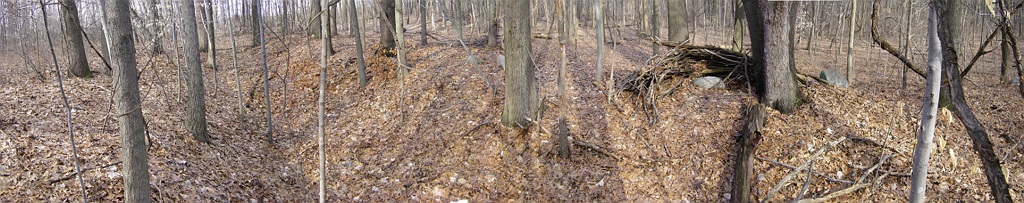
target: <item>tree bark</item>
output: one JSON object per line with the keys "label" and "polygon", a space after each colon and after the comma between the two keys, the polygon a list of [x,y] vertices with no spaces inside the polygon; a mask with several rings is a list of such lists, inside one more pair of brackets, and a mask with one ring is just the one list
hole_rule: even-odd
{"label": "tree bark", "polygon": [[163,21],[161,15],[160,17],[159,11],[157,6],[160,2],[157,0],[149,0],[151,17],[153,21],[153,27],[152,32],[155,36],[151,43],[152,48],[151,49],[154,54],[163,54],[164,50],[162,46],[161,39],[163,38],[161,34],[162,32],[162,25]]}
{"label": "tree bark", "polygon": [[290,32],[290,22],[288,9],[290,0],[283,0],[282,3],[283,3],[282,8],[282,21],[281,19],[282,25],[282,33],[287,36]]}
{"label": "tree bark", "polygon": [[[119,133],[122,138],[124,194],[124,202],[152,202],[149,181],[145,126],[142,110],[138,81],[139,75],[136,65],[136,57],[135,44],[132,37],[133,29],[129,9],[129,0],[113,0],[111,5],[107,8],[109,28],[111,59],[113,84],[115,90],[114,101],[117,107],[117,111],[119,127]],[[195,38],[194,15],[184,15],[192,17],[192,43],[192,53],[196,53]],[[187,5],[191,12],[191,1]],[[197,55],[193,58],[198,59]]]}
{"label": "tree bark", "polygon": [[1001,56],[1000,81],[1003,83],[1009,83],[1013,82],[1014,78],[1010,73],[1013,68],[1013,54],[1009,42],[1010,38],[1004,33],[1002,35],[1002,41],[1000,46]]}
{"label": "tree bark", "polygon": [[850,86],[854,85],[853,84],[853,76],[851,71],[853,64],[853,56],[854,40],[856,28],[857,5],[857,1],[852,1],[852,9],[850,14],[849,33],[847,52],[846,71],[846,78]]}
{"label": "tree bark", "polygon": [[[603,6],[603,0],[594,0],[594,5],[596,25],[596,34],[597,50],[596,73],[594,79],[596,81],[602,81],[603,75],[603,66],[604,45],[603,18],[602,14]],[[670,0],[673,1],[684,1],[682,0]]]}
{"label": "tree bark", "polygon": [[927,173],[929,166],[930,154],[932,150],[939,97],[939,89],[941,81],[942,59],[941,46],[937,30],[937,19],[934,7],[929,11],[928,30],[928,71],[926,79],[926,92],[921,115],[920,128],[913,158],[912,181],[910,195],[910,202],[917,203],[925,202],[925,195],[927,184]]}
{"label": "tree bark", "polygon": [[428,33],[427,26],[427,11],[428,13],[427,5],[427,1],[429,0],[419,0],[419,4],[420,8],[419,11],[419,15],[421,27],[421,36],[420,40],[421,46],[426,46],[427,44],[427,37]]}
{"label": "tree bark", "polygon": [[502,0],[502,10],[507,11],[506,17],[504,21],[504,34],[505,38],[502,43],[506,54],[505,71],[505,93],[506,97],[501,121],[505,126],[524,129],[531,124],[527,118],[535,113],[537,98],[537,90],[534,71],[534,65],[531,59],[532,44],[531,46],[530,1],[520,0]]}
{"label": "tree bark", "polygon": [[756,144],[762,139],[761,129],[765,123],[766,115],[766,105],[758,104],[747,108],[747,115],[748,119],[743,131],[737,141],[737,155],[735,159],[732,195],[732,203],[747,203],[751,202],[751,197],[750,192],[752,185],[751,178],[753,174],[753,166],[754,156],[756,149]]}
{"label": "tree bark", "polygon": [[184,29],[184,41],[183,46],[186,64],[186,84],[188,91],[187,109],[186,113],[185,126],[188,131],[197,141],[206,143],[210,142],[207,128],[205,98],[206,93],[203,82],[203,75],[198,48],[199,46],[197,30],[197,25],[195,17],[195,7],[193,2],[185,0],[182,6]]}
{"label": "tree bark", "polygon": [[[319,98],[317,103],[318,105],[318,131],[317,136],[318,140],[319,186],[319,202],[322,203],[326,202],[326,164],[325,141],[325,105],[328,57],[332,54],[330,37],[330,29],[321,29],[321,35],[326,37],[321,37],[321,45],[322,51],[320,59]],[[321,1],[321,16],[327,16],[330,9],[328,4],[328,0],[313,0],[316,1]],[[322,22],[321,26],[326,28],[330,26],[329,21],[320,21]]]}
{"label": "tree bark", "polygon": [[674,42],[686,42],[689,38],[689,31],[687,17],[687,13],[688,9],[685,0],[667,0],[668,5],[667,6],[668,10],[669,38],[668,40]]}
{"label": "tree bark", "polygon": [[310,13],[312,20],[311,24],[309,24],[309,28],[307,30],[307,35],[312,36],[319,39],[322,36],[321,27],[325,27],[323,25],[321,16],[316,14],[321,13],[321,0],[310,0]]}
{"label": "tree bark", "polygon": [[654,39],[651,45],[652,49],[652,55],[659,55],[660,53],[659,46],[656,42],[660,36],[658,17],[658,9],[656,0],[650,0],[651,6],[650,24],[651,28],[651,37]]}
{"label": "tree bark", "polygon": [[757,81],[755,91],[759,96],[761,103],[787,114],[794,112],[801,102],[801,93],[796,86],[795,77],[791,70],[790,50],[788,46],[790,40],[788,34],[790,28],[787,24],[788,15],[786,2],[770,2],[766,0],[746,1],[744,6],[748,23],[752,45],[752,55],[754,59],[754,67],[755,77]]}
{"label": "tree bark", "polygon": [[744,41],[743,43],[744,36],[743,32],[745,27],[747,27],[745,21],[746,18],[745,13],[742,9],[743,9],[743,4],[741,0],[737,0],[734,6],[733,32],[732,47],[732,51],[741,51],[743,47]]}
{"label": "tree bark", "polygon": [[72,76],[86,78],[92,77],[92,72],[89,67],[86,57],[82,35],[82,29],[76,3],[72,0],[61,0],[60,10],[62,19],[65,25],[63,30],[67,40],[69,63],[67,67]]}
{"label": "tree bark", "polygon": [[960,2],[955,0],[937,0],[935,4],[940,22],[938,30],[943,52],[943,74],[948,82],[941,94],[947,94],[957,116],[965,127],[973,143],[973,148],[978,154],[983,166],[990,190],[996,202],[1003,203],[1012,202],[1005,177],[999,159],[993,150],[993,146],[983,126],[977,119],[965,101],[961,81],[956,42],[960,33],[962,25],[955,21],[962,16],[964,11],[959,8]]}
{"label": "tree bark", "polygon": [[259,0],[251,0],[249,5],[250,9],[249,10],[250,20],[251,38],[252,40],[251,47],[255,47],[261,44],[260,39],[260,35],[262,25],[260,24],[259,17],[260,13],[259,4]]}
{"label": "tree bark", "polygon": [[364,88],[367,84],[368,80],[366,76],[365,64],[363,54],[363,47],[358,17],[358,12],[356,12],[354,0],[347,0],[348,7],[349,11],[350,26],[354,33],[356,50],[357,55],[358,75],[359,80],[360,88]]}
{"label": "tree bark", "polygon": [[377,4],[380,6],[380,10],[383,12],[379,19],[380,43],[383,49],[388,50],[392,50],[396,47],[395,40],[394,23],[393,19],[395,19],[394,6],[394,0],[377,0]]}

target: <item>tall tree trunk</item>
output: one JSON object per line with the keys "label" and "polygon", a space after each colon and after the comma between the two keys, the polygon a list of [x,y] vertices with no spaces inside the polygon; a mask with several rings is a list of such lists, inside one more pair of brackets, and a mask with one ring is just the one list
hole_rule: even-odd
{"label": "tall tree trunk", "polygon": [[358,75],[359,80],[360,88],[364,88],[368,81],[366,75],[365,64],[363,54],[363,47],[359,23],[358,12],[356,12],[354,0],[347,0],[348,7],[349,11],[350,26],[354,33],[356,50],[357,55]]}
{"label": "tall tree trunk", "polygon": [[215,98],[217,93],[219,82],[217,77],[219,70],[216,61],[216,51],[215,34],[215,30],[213,12],[213,4],[211,0],[205,0],[206,4],[203,12],[207,13],[206,14],[206,20],[204,24],[206,28],[208,40],[207,63],[214,71],[213,78],[214,79],[213,86],[213,94]]}
{"label": "tall tree trunk", "polygon": [[965,101],[962,85],[957,51],[955,42],[959,37],[963,26],[955,20],[962,18],[964,10],[960,8],[960,1],[952,0],[936,0],[935,7],[940,21],[938,30],[943,52],[943,75],[949,83],[942,87],[940,98],[940,107],[942,100],[941,96],[946,96],[966,129],[973,143],[973,147],[981,160],[991,193],[996,202],[1003,203],[1012,202],[1005,177],[999,159],[993,150],[993,146],[983,126],[977,119]]}
{"label": "tall tree trunk", "polygon": [[926,79],[926,92],[921,115],[920,127],[914,154],[913,159],[911,191],[910,192],[910,202],[917,203],[921,203],[925,201],[925,194],[927,183],[927,173],[929,165],[930,153],[932,152],[933,138],[936,122],[939,97],[939,92],[941,80],[942,60],[941,42],[938,35],[936,13],[934,8],[929,8],[928,29],[927,33],[928,39],[928,71]]}
{"label": "tall tree trunk", "polygon": [[282,11],[282,32],[285,36],[286,35],[290,33],[290,24],[288,8],[289,6],[289,2],[291,2],[291,0],[283,0]]}
{"label": "tall tree trunk", "polygon": [[154,54],[163,54],[164,50],[162,46],[161,40],[163,37],[161,33],[163,29],[162,26],[163,21],[161,15],[160,17],[159,11],[157,5],[159,4],[159,0],[149,0],[150,10],[151,15],[150,16],[154,22],[152,32],[155,36],[151,44],[152,48],[151,48]]}
{"label": "tall tree trunk", "polygon": [[[233,22],[234,18],[228,19],[228,25],[229,37],[231,42],[232,64],[235,73],[236,83],[236,92],[238,109],[238,114],[239,118],[245,118],[245,110],[243,101],[242,96],[242,91],[240,73],[237,62],[237,56],[236,43],[233,30],[234,30]],[[233,10],[232,4],[230,3],[226,5],[228,5],[228,10]],[[287,28],[284,29],[284,31],[287,32]]]}
{"label": "tall tree trunk", "polygon": [[309,15],[312,17],[312,22],[308,25],[307,34],[308,36],[312,36],[319,39],[322,35],[321,29],[323,23],[321,21],[322,19],[320,15],[316,15],[321,12],[321,0],[310,0],[310,11]]}
{"label": "tall tree trunk", "polygon": [[[325,135],[325,105],[328,58],[332,54],[330,36],[330,29],[322,29],[321,35],[327,37],[322,37],[321,42],[322,53],[320,59],[320,74],[318,108],[318,131],[317,136],[318,140],[319,180],[319,202],[322,203],[326,202],[326,170]],[[317,1],[322,1],[321,16],[329,18],[329,9],[328,0],[314,0]],[[330,27],[329,21],[322,21],[321,27]]]}
{"label": "tall tree trunk", "polygon": [[82,31],[76,3],[72,0],[61,0],[60,2],[62,5],[60,10],[62,19],[65,25],[63,30],[67,41],[69,62],[68,69],[72,76],[87,78],[92,77],[92,72],[89,67],[86,57],[82,35]]}
{"label": "tall tree trunk", "polygon": [[818,2],[816,1],[811,1],[810,6],[811,12],[810,10],[811,20],[809,21],[810,27],[806,45],[806,49],[810,52],[812,51],[813,38],[817,29],[815,26],[815,22],[817,18],[818,13],[817,12]]}
{"label": "tall tree trunk", "polygon": [[427,28],[427,11],[428,13],[427,5],[427,1],[429,0],[419,0],[419,5],[420,7],[419,11],[419,15],[421,27],[421,37],[420,41],[422,47],[427,45],[427,37],[428,33]]}
{"label": "tall tree trunk", "polygon": [[264,87],[265,108],[265,113],[267,128],[267,142],[274,143],[273,134],[272,110],[271,106],[269,74],[267,63],[266,49],[265,26],[261,26],[265,23],[262,14],[262,4],[260,0],[253,0],[253,8],[252,15],[255,20],[255,25],[259,25],[255,31],[257,31],[258,40],[260,47],[261,54],[263,79]]}
{"label": "tall tree trunk", "polygon": [[[911,41],[911,22],[913,22],[912,8],[913,6],[913,0],[906,0],[907,7],[905,11],[907,20],[906,20],[904,37],[905,36],[904,52],[904,56],[911,57],[911,48],[912,50]],[[910,67],[905,65],[901,72],[901,87],[906,88],[907,84],[907,72]]]}
{"label": "tall tree trunk", "polygon": [[532,44],[531,46],[530,1],[524,0],[502,0],[501,4],[506,14],[504,22],[504,35],[503,46],[506,54],[505,71],[505,92],[506,98],[501,118],[501,122],[506,126],[520,128],[528,127],[530,123],[526,116],[532,116],[537,106],[537,90],[534,71],[534,65],[531,59]]}
{"label": "tall tree trunk", "polygon": [[687,17],[687,13],[688,9],[685,0],[667,0],[668,15],[669,33],[669,41],[678,42],[686,42],[689,38],[689,31]]}
{"label": "tall tree trunk", "polygon": [[203,82],[203,72],[199,56],[199,43],[197,31],[198,27],[196,22],[195,15],[190,15],[195,13],[195,7],[193,1],[183,1],[182,7],[184,28],[184,42],[183,46],[186,64],[186,84],[188,91],[187,109],[186,113],[185,126],[189,133],[199,142],[209,143],[210,141],[207,129],[205,98],[206,93]]}
{"label": "tall tree trunk", "polygon": [[[119,126],[119,133],[122,139],[124,194],[123,202],[152,202],[149,181],[145,123],[142,113],[142,107],[138,83],[139,75],[136,65],[136,57],[135,44],[132,38],[133,28],[130,15],[129,0],[113,0],[111,6],[107,7],[109,28],[111,43],[111,63],[113,70],[112,75],[115,92],[114,99],[117,109],[118,120]],[[192,17],[191,41],[195,62],[198,58],[196,48],[194,15],[184,15]],[[188,1],[186,10],[192,11],[192,3]]]}
{"label": "tall tree trunk", "polygon": [[[602,66],[604,51],[603,17],[602,15],[603,5],[603,0],[594,0],[594,5],[596,24],[596,33],[597,51],[596,74],[594,80],[597,81],[602,81],[603,75],[603,71]],[[678,1],[683,1],[681,0],[675,0]]]}
{"label": "tall tree trunk", "polygon": [[[651,28],[651,36],[654,40],[658,40],[660,36],[658,17],[658,9],[656,0],[650,0],[651,6],[650,24]],[[660,45],[653,41],[651,45],[652,49],[652,55],[660,55],[660,49],[659,51]]]}
{"label": "tall tree trunk", "polygon": [[848,83],[851,87],[853,84],[854,79],[851,71],[853,64],[853,56],[854,40],[856,28],[857,5],[857,1],[851,1],[852,3],[851,13],[850,14],[849,33],[847,52],[846,71],[846,75]]}
{"label": "tall tree trunk", "polygon": [[249,12],[250,18],[250,29],[252,30],[251,35],[251,47],[255,47],[261,44],[260,39],[260,34],[262,26],[259,20],[260,10],[258,6],[260,5],[260,0],[251,0],[249,5],[250,9]]}
{"label": "tall tree trunk", "polygon": [[395,19],[394,6],[394,0],[377,0],[377,4],[380,6],[380,10],[383,12],[379,19],[380,44],[381,44],[383,49],[388,50],[393,50],[395,47],[395,40],[394,23],[393,19]]}
{"label": "tall tree trunk", "polygon": [[1004,33],[1003,33],[1000,47],[1001,55],[1000,82],[1005,83],[1010,83],[1014,81],[1013,77],[1010,73],[1013,68],[1013,61],[1014,59],[1009,42],[1010,38]]}
{"label": "tall tree trunk", "polygon": [[485,1],[485,4],[487,4],[486,18],[488,38],[488,46],[492,47],[497,46],[498,34],[498,20],[497,15],[498,11],[497,6],[497,2],[491,1]]}
{"label": "tall tree trunk", "polygon": [[[458,40],[463,40],[463,12],[462,5],[461,1],[457,0],[453,0],[452,4],[452,8],[454,15],[453,23],[456,30]],[[528,0],[522,0],[525,1],[530,1]],[[529,13],[529,11],[526,12]]]}
{"label": "tall tree trunk", "polygon": [[794,74],[791,70],[790,50],[788,46],[790,40],[788,36],[790,28],[787,24],[788,15],[786,2],[769,2],[765,0],[747,1],[744,6],[748,23],[752,45],[752,53],[754,60],[754,71],[757,75],[753,78],[758,79],[756,90],[761,102],[783,113],[793,113],[800,104],[800,92],[796,85]]}
{"label": "tall tree trunk", "polygon": [[[54,48],[52,37],[48,29],[45,33],[51,58],[55,62],[54,66],[60,94],[63,104],[65,112],[68,135],[71,147],[73,164],[77,180],[79,184],[79,190],[82,194],[83,202],[88,202],[88,194],[86,191],[86,185],[83,178],[81,163],[79,163],[79,155],[74,133],[74,127],[72,117],[73,110],[69,102],[64,85],[59,64],[55,61],[59,61]],[[42,0],[37,1],[40,6],[44,28],[49,27],[48,19],[47,21],[48,15],[46,11],[46,7]],[[40,71],[36,71],[40,76],[40,80],[45,80]],[[0,17],[0,24],[5,24],[2,17]],[[24,51],[24,44],[21,45]],[[3,4],[0,4],[0,8],[2,8]],[[30,63],[32,61],[25,59]],[[138,92],[137,87],[135,92]]]}

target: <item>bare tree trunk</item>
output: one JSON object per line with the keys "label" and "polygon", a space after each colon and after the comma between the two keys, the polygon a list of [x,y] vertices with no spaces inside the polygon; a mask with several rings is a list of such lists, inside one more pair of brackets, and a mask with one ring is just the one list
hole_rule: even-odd
{"label": "bare tree trunk", "polygon": [[256,19],[257,31],[261,53],[263,80],[264,85],[265,111],[267,126],[267,142],[274,142],[273,135],[273,131],[272,112],[270,94],[269,72],[267,65],[265,31],[265,26],[262,26],[264,19],[262,15],[262,3],[258,0],[253,0],[253,9],[252,13],[254,18]]}
{"label": "bare tree trunk", "polygon": [[[603,77],[603,69],[602,69],[604,50],[603,18],[602,14],[603,6],[603,0],[594,0],[594,5],[596,24],[596,31],[597,51],[596,74],[594,78],[595,81],[601,81]],[[684,1],[682,0],[673,0],[676,1]]]}
{"label": "bare tree trunk", "polygon": [[[236,80],[236,88],[238,108],[238,113],[240,119],[245,117],[244,105],[243,103],[241,86],[240,71],[238,67],[237,60],[236,42],[234,36],[234,32],[233,19],[229,19],[228,22],[229,27],[227,28],[229,32],[229,37],[231,42],[232,64],[234,69]],[[229,2],[228,7],[229,10],[233,10],[232,6]],[[283,30],[287,33],[287,22]]]}
{"label": "bare tree trunk", "polygon": [[87,78],[92,77],[92,72],[89,67],[86,57],[83,40],[82,39],[82,31],[76,3],[72,0],[60,0],[61,5],[60,9],[62,20],[65,24],[64,29],[64,35],[66,36],[69,60],[68,69],[72,76]]}
{"label": "bare tree trunk", "polygon": [[309,15],[311,15],[312,21],[307,30],[307,35],[316,38],[321,38],[322,34],[321,30],[323,26],[321,15],[316,15],[321,12],[321,0],[310,0],[310,10]]}
{"label": "bare tree trunk", "polygon": [[366,75],[365,64],[363,54],[363,48],[360,29],[358,19],[358,15],[356,11],[355,6],[354,0],[346,0],[348,5],[349,10],[350,26],[354,33],[356,50],[357,55],[358,75],[359,80],[360,88],[364,88],[368,81]]}
{"label": "bare tree trunk", "polygon": [[939,39],[937,28],[937,17],[934,8],[929,9],[928,32],[928,70],[926,81],[925,98],[921,115],[920,128],[913,158],[912,181],[910,195],[910,202],[917,203],[921,203],[926,200],[925,195],[927,184],[927,173],[929,166],[930,153],[932,152],[933,138],[936,122],[939,97],[939,92],[941,80],[942,60],[941,43]]}
{"label": "bare tree trunk", "polygon": [[960,2],[955,0],[937,0],[935,4],[938,19],[940,20],[938,30],[943,52],[943,74],[948,81],[948,85],[940,90],[940,107],[944,94],[948,99],[955,113],[965,127],[973,143],[973,147],[981,160],[991,193],[995,202],[1004,203],[1013,202],[1010,196],[1008,187],[999,159],[993,150],[993,145],[981,123],[976,118],[965,100],[958,61],[958,56],[955,42],[959,37],[963,25],[954,21],[962,17],[964,10],[960,8]]}
{"label": "bare tree trunk", "polygon": [[847,52],[846,71],[846,75],[849,86],[852,86],[854,79],[851,71],[853,64],[853,56],[854,40],[856,28],[857,5],[857,1],[852,1],[852,9],[850,15],[849,33]]}
{"label": "bare tree trunk", "polygon": [[218,74],[219,70],[216,61],[216,53],[215,32],[213,12],[213,4],[211,0],[206,0],[206,5],[203,12],[205,12],[206,19],[204,23],[206,27],[207,34],[208,40],[208,55],[207,64],[212,68],[214,72],[213,77],[214,80],[213,85],[213,95],[215,99],[216,97],[219,83],[218,78]]}
{"label": "bare tree trunk", "polygon": [[388,50],[392,50],[396,47],[395,40],[394,23],[393,19],[395,19],[394,6],[394,0],[377,0],[377,4],[380,6],[380,10],[383,12],[379,19],[380,44],[381,44],[383,49]]}
{"label": "bare tree trunk", "polygon": [[290,0],[283,0],[282,13],[282,32],[286,37],[290,32],[290,22],[288,10]]}
{"label": "bare tree trunk", "polygon": [[162,25],[163,21],[159,13],[157,6],[159,4],[159,0],[149,0],[151,17],[153,21],[153,30],[154,38],[151,44],[152,48],[151,48],[154,54],[163,54],[164,52],[161,41],[162,37]]}
{"label": "bare tree trunk", "polygon": [[1014,81],[1013,77],[1010,73],[1013,67],[1013,54],[1009,42],[1010,38],[1004,33],[1003,33],[1000,47],[1001,55],[1000,82],[1005,83],[1010,83]]}
{"label": "bare tree trunk", "polygon": [[[73,110],[69,102],[63,82],[57,56],[54,47],[52,38],[48,29],[45,32],[51,55],[54,62],[54,68],[56,72],[58,86],[65,110],[67,127],[71,148],[73,153],[71,158],[74,162],[74,167],[77,180],[82,194],[82,202],[88,202],[88,194],[86,191],[86,185],[82,176],[82,170],[79,158],[77,146],[75,139],[73,122],[72,121],[72,116]],[[39,3],[44,24],[44,28],[48,27],[48,15],[46,11],[46,7],[41,0],[37,3]],[[135,91],[138,96],[138,88],[136,87]],[[127,158],[128,153],[125,153]]]}
{"label": "bare tree trunk", "polygon": [[[912,48],[910,35],[911,31],[911,22],[913,22],[912,11],[913,4],[913,0],[907,0],[906,2],[907,6],[905,11],[907,20],[905,26],[905,39],[904,56],[911,57]],[[905,65],[901,72],[901,87],[906,88],[907,84],[907,72],[910,67]]]}
{"label": "bare tree trunk", "polygon": [[[325,141],[325,104],[327,75],[328,57],[332,54],[330,37],[329,21],[322,21],[321,26],[328,29],[321,29],[321,36],[322,34],[321,45],[322,51],[320,59],[321,64],[320,69],[319,98],[317,103],[318,105],[318,131],[317,136],[318,140],[319,176],[319,202],[322,203],[326,202],[326,164]],[[321,16],[329,18],[327,13],[330,9],[328,4],[328,0],[313,0],[316,1],[321,1]]]}
{"label": "bare tree trunk", "polygon": [[[186,64],[186,83],[188,91],[187,109],[186,113],[185,126],[188,131],[197,141],[205,143],[210,143],[207,127],[205,100],[205,90],[203,82],[203,76],[198,48],[199,46],[195,15],[189,15],[195,12],[195,7],[192,1],[183,1],[182,7],[184,27],[184,42],[183,46]],[[111,14],[115,16],[120,14]]]}
{"label": "bare tree trunk", "polygon": [[[113,0],[111,6],[105,9],[110,13],[108,20],[112,47],[110,47],[113,70],[112,74],[115,92],[114,99],[117,109],[117,115],[121,115],[118,120],[119,126],[119,133],[122,138],[122,150],[125,158],[123,162],[124,198],[125,202],[151,202],[148,168],[145,127],[145,123],[142,113],[138,82],[139,76],[136,67],[136,57],[135,44],[131,37],[133,29],[129,9],[129,0]],[[196,50],[194,15],[185,15],[192,18],[191,41],[193,45],[191,49],[197,62],[198,56]],[[185,6],[191,11],[193,7],[189,1]]]}
{"label": "bare tree trunk", "polygon": [[251,35],[252,40],[251,47],[255,47],[261,44],[260,37],[262,26],[259,19],[260,11],[259,4],[260,6],[260,0],[251,0],[249,5],[250,9],[249,11],[250,19],[250,29],[252,30]]}
{"label": "bare tree trunk", "polygon": [[818,2],[816,1],[811,1],[810,6],[811,11],[810,12],[811,18],[809,22],[810,25],[809,32],[806,45],[806,48],[810,53],[812,50],[813,39],[815,35],[815,31],[819,28],[815,27],[815,22],[817,18],[818,13],[817,12]]}
{"label": "bare tree trunk", "polygon": [[501,122],[506,126],[523,129],[531,124],[526,117],[534,114],[537,104],[537,90],[534,71],[534,65],[531,59],[532,44],[531,46],[530,1],[522,0],[504,0],[500,3],[507,14],[504,23],[504,36],[503,45],[507,59],[505,65],[505,93],[506,97]]}
{"label": "bare tree trunk", "polygon": [[486,12],[486,19],[488,38],[488,46],[492,47],[497,46],[498,34],[498,20],[497,16],[498,10],[497,1],[485,1],[486,7],[488,8]]}
{"label": "bare tree trunk", "polygon": [[[656,0],[651,0],[651,11],[650,20],[651,32],[651,36],[654,40],[658,40],[660,36],[658,17],[658,9]],[[652,55],[660,55],[660,45],[657,44],[657,42],[652,42],[651,46],[652,48]]]}
{"label": "bare tree trunk", "polygon": [[687,6],[685,0],[667,0],[668,15],[669,33],[669,41],[678,42],[686,42],[689,38],[689,31],[687,17]]}
{"label": "bare tree trunk", "polygon": [[789,47],[776,45],[787,45],[791,39],[787,36],[790,28],[787,24],[788,15],[786,2],[769,2],[765,0],[745,2],[745,8],[752,44],[752,52],[755,68],[753,69],[757,74],[758,85],[755,89],[762,103],[787,114],[794,112],[801,102],[800,92],[796,85],[794,75],[791,71],[791,56]]}
{"label": "bare tree trunk", "polygon": [[427,45],[427,37],[428,33],[427,26],[427,11],[428,13],[427,5],[427,1],[429,0],[418,0],[419,2],[420,9],[419,10],[419,15],[421,27],[421,37],[420,41],[422,47]]}
{"label": "bare tree trunk", "polygon": [[[452,7],[454,15],[454,19],[453,21],[455,29],[456,27],[457,36],[459,40],[463,40],[463,14],[462,3],[458,0],[453,0],[452,5]],[[531,1],[529,0],[522,0],[525,1]]]}

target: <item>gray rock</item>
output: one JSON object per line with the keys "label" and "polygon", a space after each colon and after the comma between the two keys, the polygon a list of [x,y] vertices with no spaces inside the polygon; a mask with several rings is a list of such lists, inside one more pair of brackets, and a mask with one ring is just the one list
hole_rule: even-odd
{"label": "gray rock", "polygon": [[708,89],[713,88],[717,88],[724,89],[725,85],[721,78],[713,76],[707,76],[703,77],[697,78],[693,80],[693,84],[701,88]]}
{"label": "gray rock", "polygon": [[830,85],[836,86],[839,87],[846,88],[850,85],[849,84],[848,80],[841,74],[837,72],[830,70],[827,69],[820,72],[819,77],[824,80]]}

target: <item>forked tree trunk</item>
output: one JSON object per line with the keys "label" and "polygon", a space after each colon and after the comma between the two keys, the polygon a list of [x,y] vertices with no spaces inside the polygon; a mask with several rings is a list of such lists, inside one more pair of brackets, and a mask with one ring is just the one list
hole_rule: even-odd
{"label": "forked tree trunk", "polygon": [[993,150],[993,145],[981,123],[976,118],[965,100],[962,85],[957,51],[955,42],[959,37],[963,25],[955,21],[962,17],[964,10],[959,8],[960,1],[952,0],[937,0],[935,2],[938,19],[940,20],[938,30],[943,52],[943,75],[948,82],[948,86],[942,88],[939,94],[946,94],[957,116],[965,127],[973,143],[973,147],[981,160],[990,190],[995,202],[1004,203],[1012,202],[1006,180],[998,157]]}
{"label": "forked tree trunk", "polygon": [[[133,29],[129,9],[129,0],[114,0],[106,9],[108,13],[109,32],[112,47],[110,47],[111,56],[112,74],[115,92],[114,101],[117,107],[117,115],[121,115],[118,120],[119,126],[119,133],[122,137],[124,193],[124,202],[152,202],[149,180],[145,128],[145,123],[143,119],[138,81],[138,71],[136,67],[136,57],[135,44],[132,38]],[[194,15],[184,15],[192,17],[191,39],[195,62],[199,60],[196,48]],[[186,9],[192,11],[191,1],[186,1]]]}
{"label": "forked tree trunk", "polygon": [[503,47],[506,55],[505,70],[505,93],[506,97],[501,121],[505,126],[523,129],[531,125],[527,117],[535,113],[537,98],[537,90],[534,71],[534,65],[530,57],[532,48],[531,42],[530,1],[524,0],[502,0],[501,4],[506,14],[504,22],[504,34]]}
{"label": "forked tree trunk", "polygon": [[199,45],[195,15],[189,15],[195,12],[195,7],[193,1],[182,1],[182,6],[184,29],[184,41],[183,46],[186,64],[186,85],[188,90],[187,109],[186,113],[185,126],[187,130],[197,141],[206,143],[210,142],[207,129],[205,99],[205,90],[203,82],[203,72],[200,60]]}
{"label": "forked tree trunk", "polygon": [[76,3],[72,0],[60,0],[61,5],[60,9],[62,20],[65,24],[64,29],[64,34],[67,40],[69,62],[68,67],[69,72],[74,76],[87,78],[92,76],[92,72],[89,67],[86,57],[82,35],[82,31]]}
{"label": "forked tree trunk", "polygon": [[790,50],[788,46],[790,39],[788,35],[790,28],[787,24],[788,12],[787,2],[770,2],[766,0],[746,1],[744,6],[748,23],[752,45],[752,55],[754,59],[754,67],[755,77],[757,81],[755,91],[759,96],[761,103],[787,114],[794,112],[801,102],[800,92],[796,85],[794,74],[791,70],[791,59]]}

